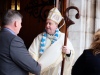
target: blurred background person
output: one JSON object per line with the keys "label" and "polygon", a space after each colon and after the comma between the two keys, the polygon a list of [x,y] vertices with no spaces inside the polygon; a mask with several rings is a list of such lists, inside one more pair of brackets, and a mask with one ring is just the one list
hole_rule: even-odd
{"label": "blurred background person", "polygon": [[95,33],[93,37],[93,41],[89,49],[84,50],[83,54],[78,58],[74,65],[72,69],[72,75],[100,75],[100,29],[96,32]]}

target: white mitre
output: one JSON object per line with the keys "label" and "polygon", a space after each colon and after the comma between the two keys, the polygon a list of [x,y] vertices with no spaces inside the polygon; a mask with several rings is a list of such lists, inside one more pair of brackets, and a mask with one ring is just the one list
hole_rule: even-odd
{"label": "white mitre", "polygon": [[58,24],[60,23],[63,18],[59,10],[55,7],[53,8],[49,11],[49,13],[47,19],[51,19],[52,20]]}

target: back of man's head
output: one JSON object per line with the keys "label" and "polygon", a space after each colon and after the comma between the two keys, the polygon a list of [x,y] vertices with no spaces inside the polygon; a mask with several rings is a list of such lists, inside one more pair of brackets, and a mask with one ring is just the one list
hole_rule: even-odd
{"label": "back of man's head", "polygon": [[17,19],[21,18],[22,20],[22,15],[17,11],[9,9],[3,16],[2,19],[2,27],[6,25],[9,25],[10,24]]}

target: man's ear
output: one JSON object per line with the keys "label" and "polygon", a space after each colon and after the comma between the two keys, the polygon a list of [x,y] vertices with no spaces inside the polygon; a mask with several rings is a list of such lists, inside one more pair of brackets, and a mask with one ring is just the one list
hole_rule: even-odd
{"label": "man's ear", "polygon": [[14,25],[16,28],[17,26],[17,22],[15,20]]}

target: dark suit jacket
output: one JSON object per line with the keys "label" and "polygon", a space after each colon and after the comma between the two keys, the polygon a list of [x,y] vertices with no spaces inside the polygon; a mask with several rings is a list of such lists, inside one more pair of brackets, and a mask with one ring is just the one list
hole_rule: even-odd
{"label": "dark suit jacket", "polygon": [[34,73],[32,74],[40,75],[40,72],[41,68],[39,64],[34,60],[33,59],[30,55],[25,46],[23,40],[19,37],[15,35],[14,35],[10,32],[8,30],[2,29],[0,33],[0,75],[28,75],[29,72]]}
{"label": "dark suit jacket", "polygon": [[100,75],[100,54],[99,54],[95,56],[93,54],[91,50],[84,50],[83,54],[78,58],[72,69],[72,75]]}

